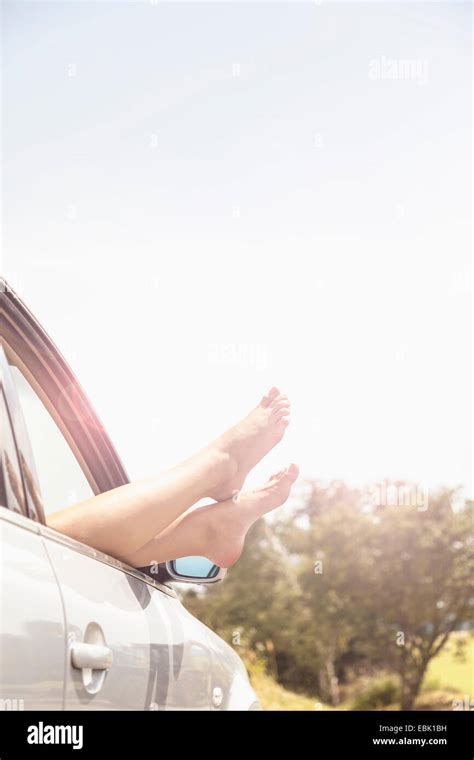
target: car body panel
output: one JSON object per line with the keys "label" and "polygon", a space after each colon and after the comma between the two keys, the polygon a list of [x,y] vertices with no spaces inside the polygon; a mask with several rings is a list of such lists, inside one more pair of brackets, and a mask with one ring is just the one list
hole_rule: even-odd
{"label": "car body panel", "polygon": [[0,703],[6,709],[14,705],[19,709],[31,710],[35,709],[58,710],[64,707],[65,648],[66,642],[64,616],[61,595],[38,525],[29,519],[0,506],[0,537],[2,549],[0,555],[0,578],[1,582],[0,611],[1,630],[0,635]]}
{"label": "car body panel", "polygon": [[[65,709],[144,709],[150,667],[149,650],[149,632],[146,615],[140,600],[143,588],[142,584],[124,573],[55,541],[47,541],[47,551],[54,569],[64,602],[66,622],[67,649],[65,683]],[[71,649],[75,643],[87,642],[86,629],[93,622],[103,632],[104,644],[112,651],[113,662],[98,693],[88,694],[82,680],[82,671],[73,667],[71,661]]]}

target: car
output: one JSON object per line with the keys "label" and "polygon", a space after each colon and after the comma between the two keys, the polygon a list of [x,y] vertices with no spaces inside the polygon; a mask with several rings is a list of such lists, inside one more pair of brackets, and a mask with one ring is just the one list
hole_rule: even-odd
{"label": "car", "polygon": [[5,280],[0,280],[0,528],[1,532],[0,707],[4,709],[47,710],[261,710],[244,665],[236,651],[186,610],[180,600],[176,583],[213,583],[221,581],[225,572],[204,558],[187,558],[149,568],[135,568],[48,527],[45,514],[129,482],[117,452],[70,367],[42,327]]}

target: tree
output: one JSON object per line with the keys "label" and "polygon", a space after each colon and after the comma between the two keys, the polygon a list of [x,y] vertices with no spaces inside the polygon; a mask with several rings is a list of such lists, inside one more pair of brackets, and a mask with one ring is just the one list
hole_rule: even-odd
{"label": "tree", "polygon": [[365,517],[360,510],[361,492],[337,481],[325,489],[316,483],[311,483],[296,518],[276,527],[289,552],[299,556],[298,581],[301,591],[299,624],[304,627],[307,644],[306,658],[311,657],[311,662],[301,662],[302,666],[317,679],[313,687],[325,701],[337,706],[340,700],[339,683],[341,658],[347,653],[360,629],[361,614],[366,608],[355,602],[360,586],[358,582],[366,538]]}
{"label": "tree", "polygon": [[324,487],[317,483],[309,483],[286,520],[259,521],[249,534],[242,557],[223,583],[199,593],[187,592],[183,600],[187,607],[240,651],[264,653],[273,676],[285,686],[310,693],[336,705],[339,700],[339,684],[348,674],[347,663],[365,662],[370,668],[396,671],[400,675],[401,709],[412,709],[430,661],[443,649],[453,631],[472,622],[474,591],[472,524],[473,503],[453,507],[457,493],[445,489],[430,496],[427,510],[409,504],[374,506],[370,489],[352,489],[340,481]]}
{"label": "tree", "polygon": [[369,561],[365,587],[369,598],[368,607],[371,611],[374,628],[368,648],[398,671],[401,684],[401,709],[408,710],[412,709],[430,661],[442,650],[454,630],[473,621],[474,597],[474,558],[472,538],[472,502],[456,510],[453,506],[455,494],[447,489],[431,496],[428,508],[424,511],[408,506],[384,506],[375,510],[367,548]]}

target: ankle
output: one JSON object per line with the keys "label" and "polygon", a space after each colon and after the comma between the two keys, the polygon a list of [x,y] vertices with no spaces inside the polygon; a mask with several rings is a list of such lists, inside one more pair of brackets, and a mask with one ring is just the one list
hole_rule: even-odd
{"label": "ankle", "polygon": [[222,500],[221,494],[222,488],[226,483],[230,482],[237,472],[237,464],[231,455],[217,443],[210,447],[211,456],[209,486],[208,491],[206,495],[211,498],[215,498],[217,502]]}

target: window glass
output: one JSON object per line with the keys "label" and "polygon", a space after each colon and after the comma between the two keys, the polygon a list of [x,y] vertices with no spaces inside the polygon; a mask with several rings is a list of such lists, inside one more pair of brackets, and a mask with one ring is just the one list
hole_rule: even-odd
{"label": "window glass", "polygon": [[93,492],[72,450],[51,416],[34,390],[17,367],[11,366],[11,371],[17,390],[32,448],[39,482],[44,509],[46,515],[67,507],[92,496]]}
{"label": "window glass", "polygon": [[2,480],[2,488],[0,488],[0,496],[1,506],[5,506],[18,513],[25,514],[27,513],[22,479],[16,447],[13,435],[9,416],[5,400],[2,392],[0,390],[0,455],[1,459],[0,472]]}

